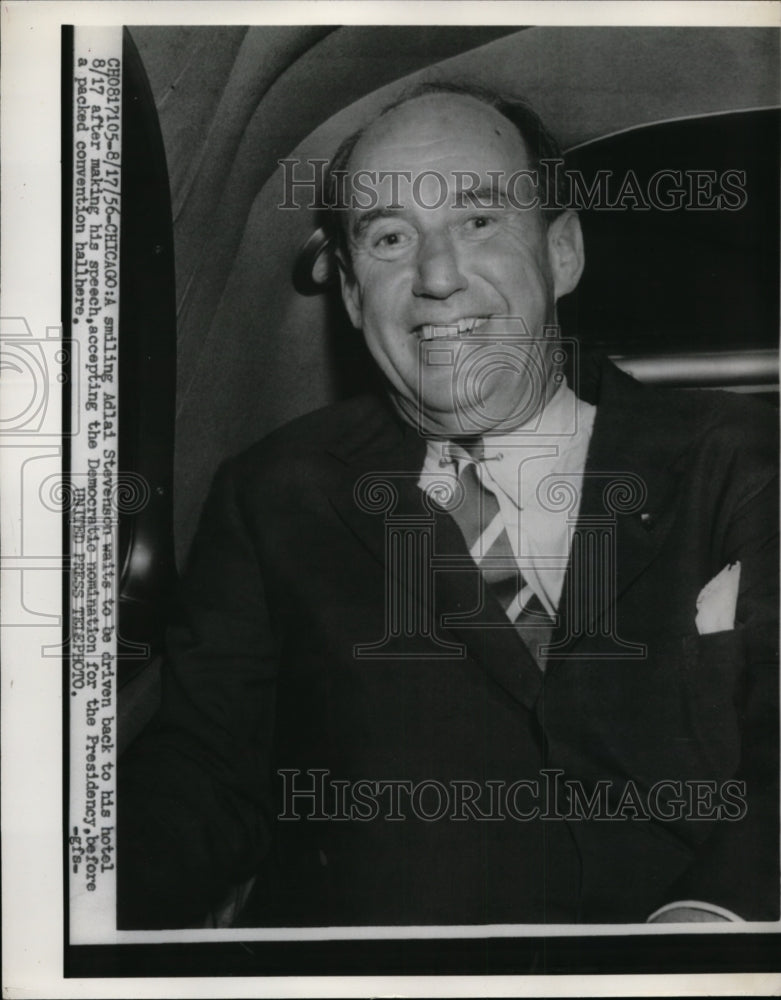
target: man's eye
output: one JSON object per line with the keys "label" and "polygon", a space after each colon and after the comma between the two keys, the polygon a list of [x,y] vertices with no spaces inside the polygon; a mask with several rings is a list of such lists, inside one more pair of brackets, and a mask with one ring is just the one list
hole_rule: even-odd
{"label": "man's eye", "polygon": [[396,247],[403,243],[405,239],[404,234],[397,232],[390,232],[380,236],[375,240],[374,245],[378,247],[385,247],[389,248]]}
{"label": "man's eye", "polygon": [[465,228],[468,234],[479,235],[488,235],[494,228],[497,220],[493,216],[482,214],[472,216],[465,221]]}
{"label": "man's eye", "polygon": [[412,240],[412,235],[402,230],[389,230],[370,237],[370,248],[373,255],[382,259],[394,258],[406,251]]}

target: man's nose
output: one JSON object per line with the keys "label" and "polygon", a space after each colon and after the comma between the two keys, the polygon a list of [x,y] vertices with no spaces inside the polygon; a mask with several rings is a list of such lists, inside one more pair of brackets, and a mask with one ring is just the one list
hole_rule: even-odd
{"label": "man's nose", "polygon": [[416,272],[412,290],[415,296],[443,299],[467,287],[467,280],[461,271],[457,251],[449,234],[430,235],[420,241],[416,263]]}

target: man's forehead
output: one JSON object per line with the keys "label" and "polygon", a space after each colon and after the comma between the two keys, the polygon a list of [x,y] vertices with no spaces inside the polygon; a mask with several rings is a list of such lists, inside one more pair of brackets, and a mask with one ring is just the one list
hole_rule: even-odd
{"label": "man's forehead", "polygon": [[449,168],[475,172],[489,184],[488,172],[493,169],[522,169],[529,166],[525,145],[515,125],[493,107],[469,95],[453,94],[432,94],[414,98],[384,114],[368,126],[357,143],[348,163],[348,176],[360,171]]}

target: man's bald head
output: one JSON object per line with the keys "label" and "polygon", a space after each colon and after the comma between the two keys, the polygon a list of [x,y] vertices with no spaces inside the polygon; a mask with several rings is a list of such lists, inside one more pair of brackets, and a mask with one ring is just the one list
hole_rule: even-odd
{"label": "man's bald head", "polygon": [[405,106],[422,98],[440,95],[460,96],[484,104],[508,121],[522,141],[525,152],[524,162],[518,164],[519,169],[525,168],[539,177],[538,199],[544,222],[549,223],[561,213],[567,203],[566,179],[563,171],[552,166],[563,159],[558,142],[548,130],[539,115],[525,102],[477,85],[443,81],[419,84],[385,107],[369,122],[344,139],[331,159],[326,179],[326,208],[324,226],[341,256],[343,263],[349,263],[349,249],[345,231],[346,219],[345,189],[344,178],[350,176],[350,164],[354,150],[371,130],[381,129],[385,123],[384,119]]}

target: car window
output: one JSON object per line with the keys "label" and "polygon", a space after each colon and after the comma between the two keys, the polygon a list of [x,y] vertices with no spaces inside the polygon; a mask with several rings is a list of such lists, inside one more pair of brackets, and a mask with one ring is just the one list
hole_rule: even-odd
{"label": "car window", "polygon": [[562,321],[584,344],[612,352],[659,351],[680,352],[777,348],[778,335],[779,257],[777,238],[779,209],[778,174],[778,111],[764,110],[661,123],[619,134],[575,149],[567,157],[567,169],[581,178],[581,216],[587,252],[587,266],[578,290],[562,303]]}

